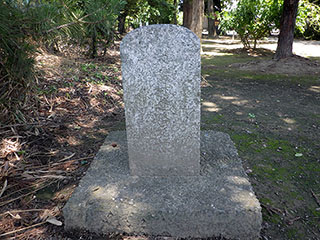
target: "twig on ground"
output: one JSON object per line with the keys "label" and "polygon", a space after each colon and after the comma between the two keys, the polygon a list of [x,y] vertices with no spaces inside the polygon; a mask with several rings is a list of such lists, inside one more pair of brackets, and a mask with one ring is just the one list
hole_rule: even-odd
{"label": "twig on ground", "polygon": [[36,227],[42,225],[46,223],[46,221],[44,222],[39,223],[23,228],[19,229],[5,233],[0,235],[0,239],[1,237],[5,237],[12,234],[17,233],[22,231],[27,230],[31,228]]}
{"label": "twig on ground", "polygon": [[[11,192],[1,198],[7,198],[11,196],[12,195],[17,194],[15,193],[20,192],[27,189],[32,188],[35,186],[31,185],[27,187],[24,187],[24,188]],[[11,188],[15,187],[19,184],[12,184],[14,185],[10,185],[8,188],[8,189]]]}
{"label": "twig on ground", "polygon": [[12,199],[8,200],[4,202],[0,203],[0,207],[1,207],[7,204],[15,201],[19,199],[27,196],[40,190],[58,181],[56,180],[51,182],[47,184],[46,184],[43,186],[28,193],[24,194]]}
{"label": "twig on ground", "polygon": [[7,188],[7,179],[5,179],[4,185],[0,193],[0,197],[1,197]]}
{"label": "twig on ground", "polygon": [[71,178],[66,176],[52,175],[44,175],[42,176],[35,176],[32,178],[37,179],[41,178],[40,179],[42,178],[53,179],[67,179]]}
{"label": "twig on ground", "polygon": [[4,136],[6,134],[10,133],[11,131],[12,130],[7,130],[3,132],[0,132],[0,135]]}
{"label": "twig on ground", "polygon": [[282,211],[280,209],[270,206],[266,205],[261,203],[261,206],[266,209],[270,216],[271,215],[274,213],[274,214],[278,214],[278,215],[282,214]]}
{"label": "twig on ground", "polygon": [[311,190],[311,193],[319,207],[320,207],[320,201],[314,192]]}
{"label": "twig on ground", "polygon": [[[77,161],[84,160],[92,158],[94,158],[94,155],[91,155],[86,157],[70,160],[71,161]],[[51,166],[59,165],[60,163],[72,157],[67,157],[69,158],[65,158],[60,160],[55,163],[51,164]]]}
{"label": "twig on ground", "polygon": [[71,154],[71,155],[64,158],[56,162],[62,162],[71,158],[76,154],[74,153]]}
{"label": "twig on ground", "polygon": [[1,216],[3,216],[12,213],[10,214],[14,213],[18,213],[29,212],[34,212],[48,210],[46,209],[28,209],[26,210],[15,210],[7,211],[1,214],[0,215]]}
{"label": "twig on ground", "polygon": [[0,126],[0,129],[9,128],[24,126],[28,126],[39,125],[39,126],[46,125],[46,123],[25,123],[21,124],[16,124],[8,125]]}
{"label": "twig on ground", "polygon": [[296,217],[290,220],[288,220],[288,225],[291,225],[296,221],[301,219],[301,217],[297,216],[299,217]]}

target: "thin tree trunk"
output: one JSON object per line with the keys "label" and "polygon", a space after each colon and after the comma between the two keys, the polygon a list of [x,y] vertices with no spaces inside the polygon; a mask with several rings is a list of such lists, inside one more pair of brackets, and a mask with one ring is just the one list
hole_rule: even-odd
{"label": "thin tree trunk", "polygon": [[121,13],[118,17],[118,30],[120,34],[122,34],[126,32],[125,29],[125,22],[127,15],[125,13]]}
{"label": "thin tree trunk", "polygon": [[190,28],[201,40],[203,28],[203,24],[204,8],[204,0],[193,0],[192,3],[192,20]]}
{"label": "thin tree trunk", "polygon": [[183,5],[183,26],[188,27],[186,28],[190,28],[191,22],[191,11],[192,3],[191,5],[192,0],[184,0]]}
{"label": "thin tree trunk", "polygon": [[183,9],[184,13],[183,21],[183,25],[193,31],[200,39],[202,35],[202,25],[203,17],[204,5],[204,1],[202,0],[188,0],[184,1]]}
{"label": "thin tree trunk", "polygon": [[177,25],[177,15],[178,7],[177,2],[178,4],[177,0],[174,0],[174,4],[173,2],[175,10],[174,15],[173,24]]}
{"label": "thin tree trunk", "polygon": [[284,4],[283,11],[280,24],[280,33],[278,38],[278,42],[277,49],[275,54],[274,59],[280,59],[289,57],[293,56],[292,47],[293,46],[294,34],[295,25],[297,13],[299,0],[284,0]]}
{"label": "thin tree trunk", "polygon": [[208,0],[208,17],[209,15],[208,20],[208,33],[209,37],[213,37],[216,36],[215,20],[214,15],[214,1],[212,0]]}

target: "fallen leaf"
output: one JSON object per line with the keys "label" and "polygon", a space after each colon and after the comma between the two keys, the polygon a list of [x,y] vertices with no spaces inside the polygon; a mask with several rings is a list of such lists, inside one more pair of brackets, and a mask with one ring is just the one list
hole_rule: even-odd
{"label": "fallen leaf", "polygon": [[0,193],[0,197],[1,197],[7,188],[7,178],[4,183],[4,185]]}
{"label": "fallen leaf", "polygon": [[52,214],[51,214],[49,209],[47,209],[41,214],[40,214],[39,218],[41,219],[39,220],[44,220],[49,218],[52,217]]}
{"label": "fallen leaf", "polygon": [[45,221],[47,222],[57,226],[62,226],[62,222],[56,219],[55,217],[51,216]]}
{"label": "fallen leaf", "polygon": [[7,213],[12,217],[15,219],[19,219],[17,220],[21,219],[21,216],[18,214],[15,215],[11,213],[8,211]]}

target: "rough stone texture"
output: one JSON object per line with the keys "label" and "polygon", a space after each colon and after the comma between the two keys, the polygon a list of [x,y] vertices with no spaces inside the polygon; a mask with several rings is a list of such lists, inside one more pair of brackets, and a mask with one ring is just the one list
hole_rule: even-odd
{"label": "rough stone texture", "polygon": [[[126,132],[111,132],[77,188],[63,209],[66,230],[75,229],[84,229],[98,233],[125,232],[129,234],[141,234],[183,237],[204,237],[221,236],[232,239],[241,239],[245,240],[258,239],[262,222],[261,209],[239,159],[235,147],[228,135],[220,132],[204,131],[201,135],[201,174],[197,176],[158,176],[150,177],[130,175],[126,136]],[[117,147],[112,147],[113,142],[117,142]]]}
{"label": "rough stone texture", "polygon": [[198,175],[200,168],[199,164],[200,158],[200,57],[200,42],[197,36],[187,28],[174,25],[152,25],[146,27],[142,27],[131,32],[123,39],[120,48],[121,57],[127,132],[128,138],[129,160],[130,168],[133,175],[147,175],[151,176],[172,175]]}

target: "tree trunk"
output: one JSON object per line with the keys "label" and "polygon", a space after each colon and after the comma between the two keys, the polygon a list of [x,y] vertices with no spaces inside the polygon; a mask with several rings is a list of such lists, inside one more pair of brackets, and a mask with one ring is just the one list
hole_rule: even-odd
{"label": "tree trunk", "polygon": [[183,5],[183,26],[187,27],[188,28],[190,27],[191,23],[191,5],[192,7],[191,1],[193,0],[184,0]]}
{"label": "tree trunk", "polygon": [[204,1],[202,0],[186,0],[184,1],[183,10],[183,15],[184,13],[183,20],[183,25],[193,31],[200,39],[202,35],[202,25],[203,17],[204,5]]}
{"label": "tree trunk", "polygon": [[293,56],[292,47],[293,46],[294,34],[295,25],[297,13],[299,0],[284,0],[284,4],[283,11],[280,24],[280,33],[278,38],[278,42],[277,49],[275,54],[274,59],[280,59],[289,57]]}
{"label": "tree trunk", "polygon": [[212,0],[208,0],[208,13],[207,13],[209,17],[208,18],[208,33],[209,37],[213,37],[216,36],[215,20],[214,9],[214,1]]}
{"label": "tree trunk", "polygon": [[120,34],[124,34],[125,32],[125,22],[127,15],[125,13],[121,13],[118,17],[118,30]]}
{"label": "tree trunk", "polygon": [[178,7],[177,2],[178,4],[177,0],[174,0],[174,4],[173,2],[175,10],[174,15],[173,24],[177,25],[177,15]]}

